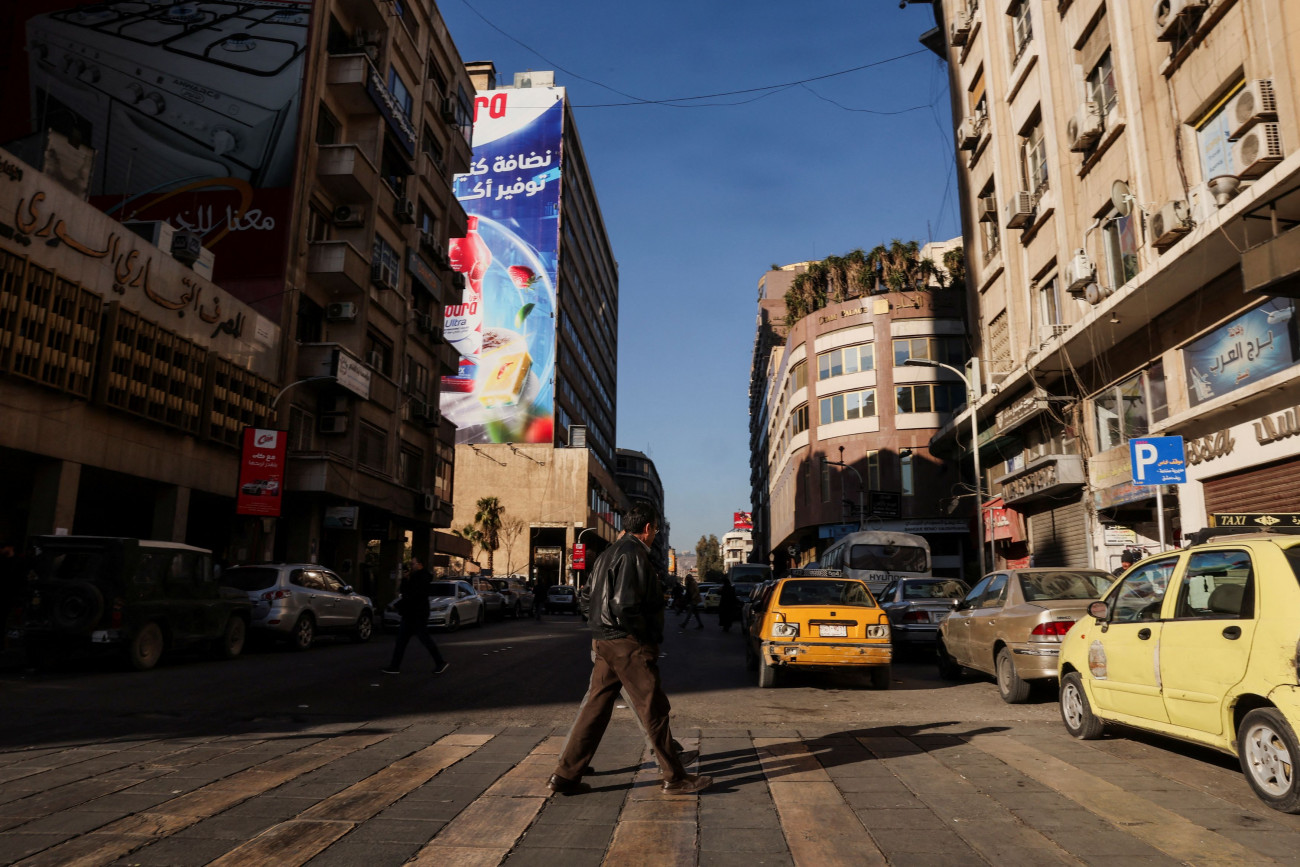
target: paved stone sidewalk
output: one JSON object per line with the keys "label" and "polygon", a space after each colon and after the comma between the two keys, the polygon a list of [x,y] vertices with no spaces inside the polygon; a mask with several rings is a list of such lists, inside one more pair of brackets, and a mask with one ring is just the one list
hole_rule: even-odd
{"label": "paved stone sidewalk", "polygon": [[1117,738],[1085,743],[1070,740],[1055,726],[883,726],[853,729],[679,730],[679,740],[702,751],[697,770],[715,776],[716,788],[698,796],[665,796],[633,725],[614,723],[596,759],[592,794],[552,798],[544,787],[563,740],[563,731],[533,727],[248,724],[221,737],[118,738],[98,743],[70,743],[0,753],[0,865],[257,865],[333,867],[340,865],[648,865],[971,865],[1293,863],[1300,848],[1300,818],[1272,812],[1255,799],[1231,760],[1158,742]]}

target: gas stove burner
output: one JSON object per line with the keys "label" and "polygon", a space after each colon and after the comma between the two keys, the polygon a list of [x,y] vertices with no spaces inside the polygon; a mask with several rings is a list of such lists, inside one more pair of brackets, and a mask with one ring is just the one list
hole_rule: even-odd
{"label": "gas stove burner", "polygon": [[197,3],[181,3],[173,6],[167,10],[166,17],[173,21],[185,23],[191,23],[199,20],[204,16]]}
{"label": "gas stove burner", "polygon": [[252,50],[257,46],[257,42],[247,33],[237,33],[231,35],[220,44],[224,50],[232,52],[240,52]]}

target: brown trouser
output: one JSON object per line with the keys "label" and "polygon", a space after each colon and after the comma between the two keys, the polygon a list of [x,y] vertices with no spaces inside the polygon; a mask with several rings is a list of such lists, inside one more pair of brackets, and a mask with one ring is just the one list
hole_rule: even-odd
{"label": "brown trouser", "polygon": [[556,774],[564,779],[577,781],[592,760],[610,720],[620,689],[625,690],[633,710],[640,719],[666,782],[676,782],[687,775],[673,747],[669,721],[670,703],[661,686],[657,662],[658,649],[629,638],[592,641],[595,660],[589,689],[583,700],[556,769]]}

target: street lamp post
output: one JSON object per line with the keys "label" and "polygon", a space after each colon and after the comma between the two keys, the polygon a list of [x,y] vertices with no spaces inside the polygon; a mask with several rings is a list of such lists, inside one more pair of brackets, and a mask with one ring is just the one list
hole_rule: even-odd
{"label": "street lamp post", "polygon": [[979,451],[977,414],[975,405],[977,396],[970,380],[964,372],[948,364],[927,359],[909,358],[904,361],[904,365],[945,369],[957,375],[966,386],[968,394],[968,410],[970,414],[972,440],[971,444],[975,482],[975,491],[977,502],[978,549],[981,579],[987,570],[985,558],[984,543],[985,526],[982,476]]}

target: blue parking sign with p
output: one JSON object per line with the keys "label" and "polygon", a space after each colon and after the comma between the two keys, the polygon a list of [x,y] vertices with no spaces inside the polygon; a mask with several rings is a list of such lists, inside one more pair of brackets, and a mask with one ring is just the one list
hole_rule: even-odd
{"label": "blue parking sign with p", "polygon": [[1166,436],[1129,439],[1133,485],[1144,486],[1187,483],[1184,441],[1182,436]]}

